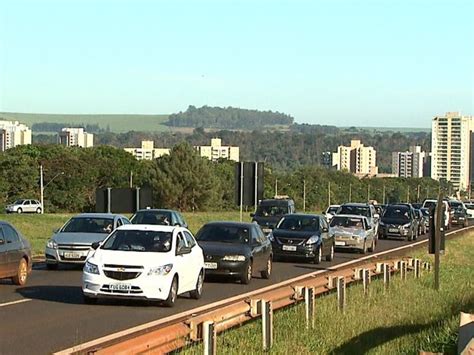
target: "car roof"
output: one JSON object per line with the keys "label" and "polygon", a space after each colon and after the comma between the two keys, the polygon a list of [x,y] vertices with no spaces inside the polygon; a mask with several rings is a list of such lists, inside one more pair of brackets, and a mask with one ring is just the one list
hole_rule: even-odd
{"label": "car roof", "polygon": [[169,212],[169,213],[173,212],[177,212],[179,211],[168,209],[142,209],[138,210],[134,213],[145,212]]}
{"label": "car roof", "polygon": [[73,216],[73,218],[107,218],[124,217],[123,215],[110,213],[83,213]]}
{"label": "car roof", "polygon": [[249,228],[257,225],[254,223],[245,222],[227,221],[212,221],[214,222],[209,222],[205,224],[206,226],[209,225],[228,226],[241,227],[245,227]]}
{"label": "car roof", "polygon": [[184,230],[185,228],[177,226],[158,225],[142,224],[127,224],[121,226],[116,229],[119,230],[130,230],[151,231],[172,232],[177,229],[180,230]]}
{"label": "car roof", "polygon": [[359,215],[343,214],[339,214],[333,217],[334,218],[338,218],[342,217],[349,218],[354,218],[367,219],[367,220],[369,219],[365,216]]}
{"label": "car roof", "polygon": [[282,216],[282,218],[287,217],[304,217],[323,218],[325,219],[326,218],[321,215],[317,214],[296,213],[294,214],[286,214]]}
{"label": "car roof", "polygon": [[345,203],[342,205],[340,206],[346,206],[363,207],[369,207],[369,204],[367,203]]}

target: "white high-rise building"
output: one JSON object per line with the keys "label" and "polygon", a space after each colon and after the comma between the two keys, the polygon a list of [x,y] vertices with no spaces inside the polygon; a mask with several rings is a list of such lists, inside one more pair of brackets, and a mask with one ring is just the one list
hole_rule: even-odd
{"label": "white high-rise building", "polygon": [[4,121],[0,120],[0,151],[4,151],[10,148],[20,145],[24,145],[31,144],[32,138],[31,130],[26,125],[22,124],[17,121]]}
{"label": "white high-rise building", "polygon": [[212,138],[210,146],[200,146],[194,147],[199,151],[200,156],[208,158],[209,160],[216,161],[219,159],[227,159],[232,160],[238,162],[239,160],[239,147],[229,146],[222,146],[221,138]]}
{"label": "white high-rise building", "polygon": [[164,155],[169,155],[171,149],[165,148],[154,148],[154,142],[149,140],[141,142],[141,148],[124,148],[124,150],[131,154],[138,160],[151,160],[155,159]]}
{"label": "white high-rise building", "polygon": [[367,147],[362,144],[360,140],[351,140],[351,146],[339,146],[337,152],[333,153],[332,159],[332,163],[336,168],[338,170],[344,170],[357,175],[369,175],[373,176],[378,174],[378,168],[376,164],[376,150],[372,147]]}
{"label": "white high-rise building", "polygon": [[93,147],[93,134],[85,132],[83,128],[63,128],[58,134],[58,143],[64,145],[71,147],[75,146],[87,148],[88,147]]}
{"label": "white high-rise building", "polygon": [[426,153],[422,151],[420,146],[410,146],[409,151],[403,152],[392,152],[392,172],[395,176],[400,177],[409,177],[418,178],[423,177],[423,168],[426,157]]}
{"label": "white high-rise building", "polygon": [[474,118],[471,116],[464,116],[457,112],[448,112],[443,116],[438,116],[433,118],[432,123],[432,148],[431,171],[431,177],[436,180],[446,180],[452,183],[455,189],[461,190],[465,190],[469,187],[470,157],[470,134],[473,130],[474,126]]}

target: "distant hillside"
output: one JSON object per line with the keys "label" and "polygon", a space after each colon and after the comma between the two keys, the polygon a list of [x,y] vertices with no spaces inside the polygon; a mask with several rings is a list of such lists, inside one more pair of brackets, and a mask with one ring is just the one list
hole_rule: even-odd
{"label": "distant hillside", "polygon": [[72,124],[84,127],[97,125],[100,131],[108,131],[116,133],[124,133],[130,131],[138,131],[157,132],[170,130],[163,123],[167,121],[168,115],[155,115],[121,114],[46,114],[20,113],[0,112],[0,120],[16,120],[26,124],[31,127],[35,124],[54,123],[68,125]]}
{"label": "distant hillside", "polygon": [[294,118],[289,115],[283,113],[270,111],[263,111],[244,109],[229,107],[225,108],[204,106],[200,108],[193,106],[189,106],[185,112],[180,112],[176,114],[171,114],[166,124],[172,127],[192,127],[196,128],[201,127],[206,128],[229,129],[238,129],[249,130],[273,126],[289,126],[293,124]]}

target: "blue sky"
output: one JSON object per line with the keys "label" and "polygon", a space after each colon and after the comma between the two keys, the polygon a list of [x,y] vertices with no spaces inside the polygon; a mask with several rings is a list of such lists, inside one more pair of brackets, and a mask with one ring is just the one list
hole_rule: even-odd
{"label": "blue sky", "polygon": [[287,1],[269,0],[238,1],[222,0],[148,0],[29,0],[0,0],[0,111],[56,113],[170,113],[185,110],[188,105],[229,106],[279,111],[291,114],[299,122],[339,125],[429,127],[432,116],[452,110],[474,115],[474,0],[371,0],[359,1],[339,0]]}

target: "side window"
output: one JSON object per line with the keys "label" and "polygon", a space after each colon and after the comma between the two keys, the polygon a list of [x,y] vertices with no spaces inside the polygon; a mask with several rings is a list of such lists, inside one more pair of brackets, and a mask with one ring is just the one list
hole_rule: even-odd
{"label": "side window", "polygon": [[185,221],[181,214],[179,213],[177,213],[177,216],[181,225],[184,226],[186,225]]}
{"label": "side window", "polygon": [[177,235],[176,247],[176,251],[178,251],[182,249],[182,248],[187,246],[185,239],[180,231]]}
{"label": "side window", "polygon": [[256,225],[255,227],[255,231],[257,236],[257,240],[261,243],[264,243],[266,239],[266,238],[260,226]]}
{"label": "side window", "polygon": [[30,204],[30,200],[25,200],[23,204],[24,205],[25,205],[29,206]]}
{"label": "side window", "polygon": [[19,237],[17,233],[13,228],[6,224],[4,224],[3,227],[4,232],[6,241],[6,243],[14,243],[19,241]]}
{"label": "side window", "polygon": [[251,231],[252,244],[259,244],[261,243],[259,239],[259,234],[258,236],[257,228],[255,226],[251,226],[253,227],[249,230]]}
{"label": "side window", "polygon": [[117,221],[117,227],[121,227],[119,226],[123,225],[122,219],[120,218],[118,218]]}
{"label": "side window", "polygon": [[194,237],[189,233],[189,232],[185,231],[183,232],[187,243],[190,248],[193,248],[196,244]]}
{"label": "side window", "polygon": [[3,240],[4,243],[6,243],[5,237],[3,232],[2,225],[0,225],[0,240]]}
{"label": "side window", "polygon": [[131,224],[131,222],[126,218],[122,218],[122,220],[121,218],[122,222],[124,225]]}

